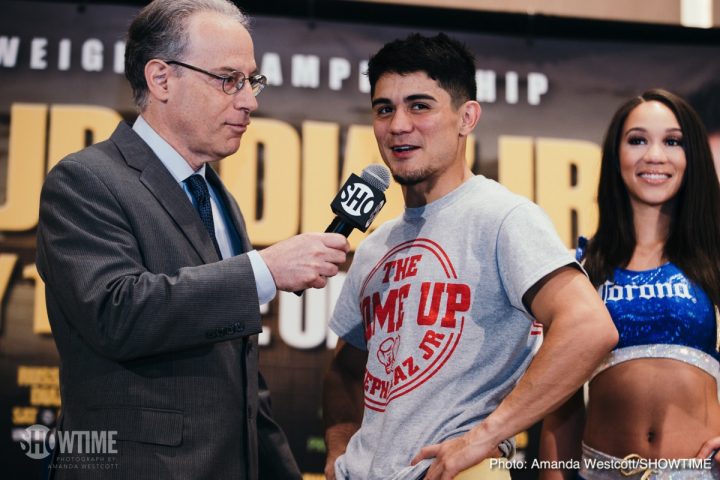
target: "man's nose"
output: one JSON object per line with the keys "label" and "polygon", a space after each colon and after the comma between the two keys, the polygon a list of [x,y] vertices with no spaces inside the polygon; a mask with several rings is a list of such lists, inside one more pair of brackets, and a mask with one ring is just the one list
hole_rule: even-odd
{"label": "man's nose", "polygon": [[404,133],[412,130],[412,120],[409,113],[402,108],[398,108],[394,113],[390,121],[390,131],[393,133]]}
{"label": "man's nose", "polygon": [[233,106],[237,109],[244,109],[250,112],[257,110],[258,106],[257,98],[253,92],[249,81],[246,81],[240,90],[233,94]]}

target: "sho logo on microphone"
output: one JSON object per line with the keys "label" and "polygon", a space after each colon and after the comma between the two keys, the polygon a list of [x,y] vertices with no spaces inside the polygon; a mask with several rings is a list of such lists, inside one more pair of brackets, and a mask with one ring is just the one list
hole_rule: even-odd
{"label": "sho logo on microphone", "polygon": [[381,209],[385,203],[385,196],[383,192],[357,175],[351,174],[340,190],[331,204],[332,211],[345,222],[353,227],[365,232]]}
{"label": "sho logo on microphone", "polygon": [[375,202],[374,193],[371,188],[363,183],[347,183],[341,192],[341,206],[345,212],[353,216],[358,217],[366,215],[373,209]]}

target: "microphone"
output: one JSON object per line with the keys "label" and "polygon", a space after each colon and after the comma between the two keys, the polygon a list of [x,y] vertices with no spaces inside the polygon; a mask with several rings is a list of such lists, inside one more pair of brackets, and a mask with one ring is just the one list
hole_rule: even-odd
{"label": "microphone", "polygon": [[[390,174],[387,168],[378,164],[372,164],[364,169],[359,176],[351,174],[331,203],[331,209],[336,216],[324,232],[329,233],[339,233],[348,238],[355,228],[365,232],[387,201],[384,194],[390,183]],[[293,292],[300,297],[304,290]]]}
{"label": "microphone", "polygon": [[359,177],[352,173],[331,203],[331,209],[336,216],[325,231],[327,233],[339,233],[348,237],[354,228],[365,232],[385,204],[385,193],[390,183],[390,172],[383,166],[376,163],[365,168]]}

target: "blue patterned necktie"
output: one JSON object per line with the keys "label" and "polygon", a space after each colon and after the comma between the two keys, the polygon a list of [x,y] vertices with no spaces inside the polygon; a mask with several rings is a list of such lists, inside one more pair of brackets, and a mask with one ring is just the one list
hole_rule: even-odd
{"label": "blue patterned necktie", "polygon": [[223,258],[216,238],[209,190],[204,178],[198,174],[194,174],[184,180],[194,200],[195,205],[202,222],[209,234],[219,258]]}

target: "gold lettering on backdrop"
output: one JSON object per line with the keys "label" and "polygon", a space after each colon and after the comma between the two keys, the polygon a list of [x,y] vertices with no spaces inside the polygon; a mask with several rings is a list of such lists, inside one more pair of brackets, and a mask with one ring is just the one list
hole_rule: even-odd
{"label": "gold lettering on backdrop", "polygon": [[[17,385],[20,387],[30,387],[30,405],[37,406],[52,406],[59,407],[61,402],[59,384],[59,368],[47,366],[19,366],[17,372]],[[18,417],[29,418],[30,412],[28,407],[17,407],[13,410],[20,410],[25,409],[25,412],[18,411]],[[35,423],[35,416],[33,416],[32,421],[25,421],[20,423]],[[34,409],[36,415],[38,409]]]}
{"label": "gold lettering on backdrop", "polygon": [[28,425],[35,424],[36,422],[38,412],[38,408],[34,407],[12,407],[12,425]]}
{"label": "gold lettering on backdrop", "polygon": [[[600,146],[591,142],[584,141],[541,138],[537,140],[536,189],[536,201],[550,216],[561,239],[569,246],[575,245],[575,236],[580,235],[588,236],[593,234],[597,226],[598,214],[596,204],[597,188],[601,155]],[[573,212],[576,216],[577,222],[574,230],[572,223]]]}
{"label": "gold lettering on backdrop", "polygon": [[302,152],[301,225],[301,232],[324,231],[330,222],[333,215],[329,206],[339,188],[339,181],[338,164],[340,129],[339,125],[335,123],[305,121],[302,125]]}
{"label": "gold lettering on backdrop", "polygon": [[534,166],[533,141],[531,137],[509,136],[500,136],[498,142],[498,152],[499,157],[498,168],[498,181],[514,193],[525,196],[529,199],[534,200],[535,196],[534,179]]}
{"label": "gold lettering on backdrop", "polygon": [[23,366],[19,366],[17,372],[17,385],[26,387],[33,386],[55,386],[59,385],[59,367],[45,367]]}
{"label": "gold lettering on backdrop", "polygon": [[44,284],[38,272],[35,264],[24,266],[23,273],[23,278],[35,281],[33,324],[33,332],[36,334],[51,334],[51,330],[48,318],[47,310],[45,302],[45,293]]}
{"label": "gold lettering on backdrop", "polygon": [[[515,193],[528,197],[544,209],[553,222],[560,237],[569,248],[575,244],[577,235],[591,236],[597,226],[597,205],[596,200],[601,150],[597,144],[585,141],[539,138],[534,143],[531,137],[500,136],[499,141],[499,182],[506,186]],[[577,224],[573,227],[573,215]]]}
{"label": "gold lettering on backdrop", "polygon": [[472,134],[467,137],[466,161],[469,167],[472,169],[475,163],[476,159],[476,138],[474,134]]}
{"label": "gold lettering on backdrop", "polygon": [[37,225],[41,185],[44,177],[44,161],[47,132],[47,105],[42,105],[16,103],[11,106],[11,119],[9,141],[6,193],[6,201],[0,208],[0,231],[23,231],[32,229]]}
{"label": "gold lettering on backdrop", "polygon": [[[244,134],[239,151],[222,161],[221,174],[222,178],[230,192],[236,197],[243,211],[249,235],[254,244],[263,246],[272,244],[296,234],[299,230],[300,172],[300,139],[296,130],[290,125],[282,121],[262,118],[253,120],[251,127]],[[258,188],[262,195],[262,214],[257,219],[258,203]],[[262,181],[258,183],[259,158],[263,168]],[[261,150],[262,157],[258,158]]]}
{"label": "gold lettering on backdrop", "polygon": [[91,132],[93,143],[107,139],[121,118],[116,111],[103,107],[70,105],[51,106],[50,111],[50,136],[47,135],[48,123],[48,106],[43,104],[30,104],[14,103],[11,108],[11,120],[6,199],[4,205],[0,206],[0,231],[22,231],[31,229],[37,226],[40,192],[45,172],[45,148],[48,147],[48,172],[63,156],[86,147],[86,132]]}
{"label": "gold lettering on backdrop", "polygon": [[61,396],[59,387],[54,387],[32,386],[30,390],[30,404],[37,406],[54,406],[59,407],[61,404]]}
{"label": "gold lettering on backdrop", "polygon": [[91,144],[106,140],[112,133],[122,118],[116,111],[105,107],[81,105],[51,105],[50,110],[50,128],[47,171],[50,171],[53,166],[63,158],[69,154],[80,150]]}
{"label": "gold lettering on backdrop", "polygon": [[5,298],[13,271],[19,257],[15,254],[2,253],[0,256],[0,303]]}

